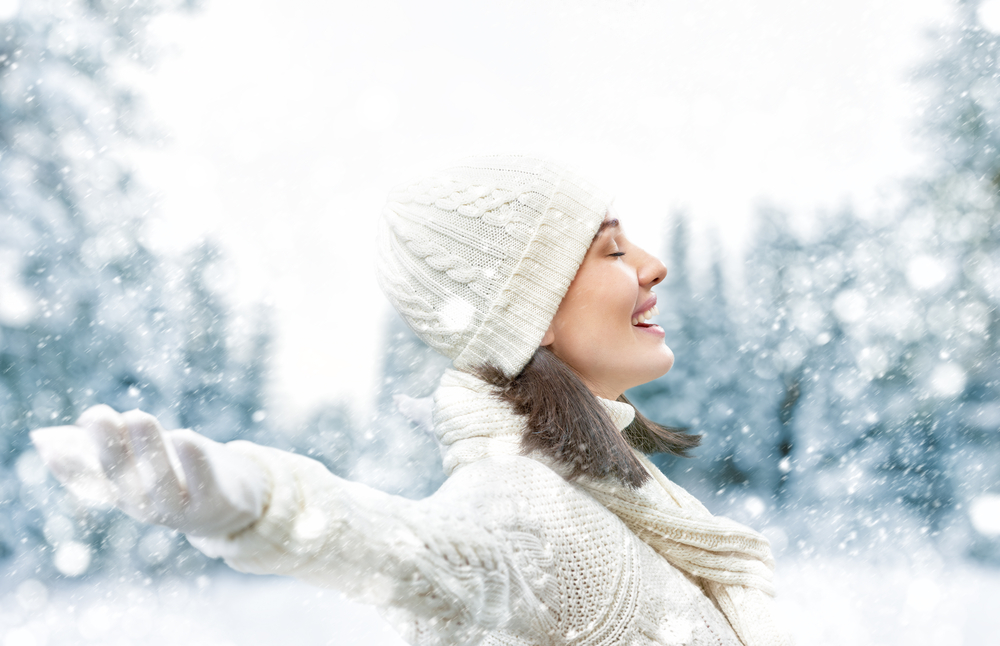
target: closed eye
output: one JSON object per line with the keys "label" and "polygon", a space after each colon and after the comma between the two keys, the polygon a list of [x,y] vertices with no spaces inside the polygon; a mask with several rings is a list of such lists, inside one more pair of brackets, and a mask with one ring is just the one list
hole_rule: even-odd
{"label": "closed eye", "polygon": [[615,257],[620,257],[625,255],[625,252],[615,252],[608,255]]}

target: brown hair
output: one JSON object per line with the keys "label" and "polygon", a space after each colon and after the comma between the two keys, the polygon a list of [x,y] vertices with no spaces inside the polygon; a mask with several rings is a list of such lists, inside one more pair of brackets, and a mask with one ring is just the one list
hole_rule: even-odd
{"label": "brown hair", "polygon": [[[584,475],[596,478],[612,476],[632,487],[639,487],[649,478],[649,474],[634,454],[632,448],[645,453],[664,452],[683,457],[700,443],[701,436],[690,434],[681,429],[662,426],[651,421],[636,411],[635,418],[622,432],[618,431],[604,407],[573,370],[546,347],[540,347],[519,375],[510,380],[496,367],[484,366],[477,371],[479,377],[500,389],[498,396],[512,405],[514,412],[527,418],[527,427],[521,442],[524,453],[538,450],[568,468],[567,480]],[[623,394],[617,401],[630,403]]]}

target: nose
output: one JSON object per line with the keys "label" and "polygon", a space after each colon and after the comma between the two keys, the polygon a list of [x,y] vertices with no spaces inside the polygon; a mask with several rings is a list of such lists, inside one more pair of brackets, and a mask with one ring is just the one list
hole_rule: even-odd
{"label": "nose", "polygon": [[638,278],[640,285],[651,287],[662,281],[667,276],[667,269],[663,263],[653,255],[643,251],[643,257],[638,269]]}

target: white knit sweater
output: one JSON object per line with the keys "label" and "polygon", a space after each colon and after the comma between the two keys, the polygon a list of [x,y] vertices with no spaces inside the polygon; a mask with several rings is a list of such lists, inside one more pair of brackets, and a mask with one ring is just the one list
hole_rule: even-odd
{"label": "white knit sweater", "polygon": [[[435,424],[445,452],[445,468],[451,475],[437,493],[419,502],[397,497],[337,477],[311,459],[244,442],[231,443],[265,467],[273,480],[266,514],[247,530],[227,538],[191,538],[193,544],[211,556],[222,556],[235,570],[287,575],[341,590],[354,599],[378,605],[409,643],[424,645],[486,644],[495,646],[575,644],[593,646],[630,645],[688,645],[739,646],[740,641],[726,617],[706,593],[710,584],[673,566],[583,486],[567,482],[541,460],[519,455],[523,422],[494,397],[483,397],[489,388],[468,375],[450,372],[436,395]],[[603,400],[620,429],[629,423],[634,413],[627,405]]]}

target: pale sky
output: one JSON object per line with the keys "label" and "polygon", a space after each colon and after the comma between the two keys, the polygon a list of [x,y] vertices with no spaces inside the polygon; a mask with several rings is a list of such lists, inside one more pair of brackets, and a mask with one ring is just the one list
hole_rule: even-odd
{"label": "pale sky", "polygon": [[138,177],[161,197],[149,241],[162,251],[177,252],[208,235],[222,243],[233,269],[228,292],[237,308],[262,300],[274,306],[277,330],[272,409],[301,413],[323,401],[349,401],[359,415],[367,407],[376,375],[378,349],[389,306],[377,288],[372,267],[374,225],[390,187],[471,154],[524,151],[566,161],[616,196],[616,207],[631,237],[655,252],[662,250],[664,217],[674,208],[687,208],[703,232],[715,227],[734,258],[751,226],[750,213],[762,199],[795,210],[805,222],[812,212],[851,203],[864,210],[890,198],[893,181],[916,171],[923,162],[922,144],[912,135],[918,122],[919,92],[907,83],[913,69],[930,54],[924,30],[950,18],[947,0],[844,0],[834,3],[794,0],[647,0],[518,0],[507,2],[367,0],[363,2],[208,0],[205,10],[192,16],[158,19],[152,31],[168,51],[152,73],[133,74],[148,107],[169,137],[161,148],[135,151]]}

